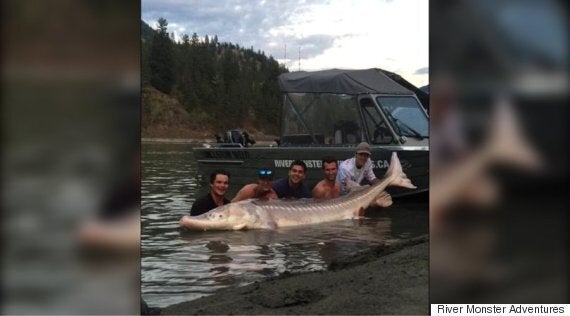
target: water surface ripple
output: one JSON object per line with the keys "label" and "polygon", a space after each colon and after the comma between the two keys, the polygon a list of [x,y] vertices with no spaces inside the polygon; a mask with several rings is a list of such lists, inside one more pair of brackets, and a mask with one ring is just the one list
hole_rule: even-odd
{"label": "water surface ripple", "polygon": [[396,200],[393,206],[385,210],[379,209],[369,212],[366,219],[341,221],[309,226],[281,229],[275,231],[261,230],[214,232],[189,232],[180,230],[177,223],[181,216],[188,214],[199,188],[196,181],[196,166],[191,146],[179,144],[143,144],[142,161],[142,219],[141,282],[143,299],[151,306],[163,307],[209,295],[219,289],[232,286],[240,286],[288,271],[292,273],[324,270],[331,261],[350,257],[371,246],[387,244],[427,233],[427,201],[414,199],[410,201]]}

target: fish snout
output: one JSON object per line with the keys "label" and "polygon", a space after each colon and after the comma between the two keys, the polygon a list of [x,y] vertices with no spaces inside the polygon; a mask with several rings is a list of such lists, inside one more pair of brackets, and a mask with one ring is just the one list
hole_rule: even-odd
{"label": "fish snout", "polygon": [[179,224],[180,226],[186,228],[190,230],[204,231],[208,229],[208,220],[203,218],[199,219],[197,218],[193,218],[189,216],[184,216],[180,219]]}

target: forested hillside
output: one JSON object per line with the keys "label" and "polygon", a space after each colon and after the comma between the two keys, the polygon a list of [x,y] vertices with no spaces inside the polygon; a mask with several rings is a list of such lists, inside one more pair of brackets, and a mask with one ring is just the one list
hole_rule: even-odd
{"label": "forested hillside", "polygon": [[200,38],[198,34],[184,35],[181,41],[174,41],[173,36],[167,29],[168,23],[165,19],[159,19],[156,31],[141,20],[143,106],[142,131],[143,137],[189,137],[196,133],[206,135],[232,128],[241,128],[276,135],[278,131],[281,109],[281,100],[277,80],[278,75],[288,71],[270,56],[268,57],[261,51],[254,51],[253,47],[247,49],[231,43],[220,43],[216,35]]}

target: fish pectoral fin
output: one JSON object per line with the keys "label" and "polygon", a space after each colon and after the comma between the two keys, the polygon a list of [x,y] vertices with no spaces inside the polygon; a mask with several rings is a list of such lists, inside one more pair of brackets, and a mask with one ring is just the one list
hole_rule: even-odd
{"label": "fish pectoral fin", "polygon": [[387,207],[391,206],[393,203],[392,197],[391,196],[388,192],[384,191],[382,191],[376,198],[376,199],[373,203],[377,204],[375,205],[377,206],[386,208]]}
{"label": "fish pectoral fin", "polygon": [[277,229],[277,224],[274,222],[268,222],[266,223],[262,225],[261,224],[261,228],[273,230]]}
{"label": "fish pectoral fin", "polygon": [[240,230],[246,228],[246,224],[245,223],[242,223],[235,225],[231,228],[234,230]]}

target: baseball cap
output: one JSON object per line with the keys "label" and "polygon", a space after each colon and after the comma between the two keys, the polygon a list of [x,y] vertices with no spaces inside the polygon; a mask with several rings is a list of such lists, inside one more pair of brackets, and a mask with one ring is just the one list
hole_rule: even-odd
{"label": "baseball cap", "polygon": [[370,145],[366,142],[361,142],[356,148],[356,153],[365,153],[369,155],[371,155]]}

